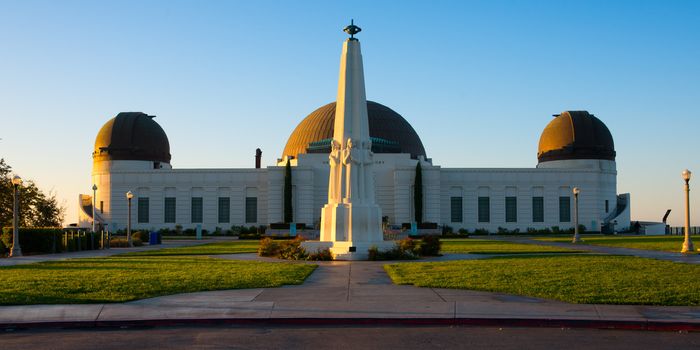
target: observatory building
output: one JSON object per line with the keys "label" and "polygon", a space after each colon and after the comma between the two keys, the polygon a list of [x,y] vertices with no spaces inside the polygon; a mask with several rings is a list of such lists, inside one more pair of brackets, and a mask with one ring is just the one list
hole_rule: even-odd
{"label": "observatory building", "polygon": [[[579,222],[590,231],[622,230],[630,226],[630,196],[617,193],[616,155],[612,134],[601,120],[586,111],[564,111],[549,122],[540,134],[536,165],[531,168],[470,168],[442,168],[429,157],[418,133],[409,122],[411,115],[403,116],[380,102],[366,101],[373,168],[374,200],[379,207],[385,223],[398,225],[415,221],[414,186],[418,162],[422,172],[422,221],[471,230],[483,229],[489,232],[553,228],[568,229],[574,226],[574,187],[579,188]],[[199,226],[210,231],[238,226],[266,225],[284,221],[284,188],[285,166],[288,160],[292,167],[292,205],[294,222],[319,229],[323,209],[329,198],[329,154],[333,146],[336,101],[318,108],[305,117],[291,133],[276,165],[261,168],[258,150],[256,167],[233,169],[182,169],[172,167],[169,140],[166,133],[153,116],[138,112],[120,113],[106,122],[97,134],[93,154],[92,180],[96,187],[96,222],[108,225],[111,231],[126,228],[128,207],[125,193],[132,191],[132,229],[156,230],[180,225],[185,229]],[[80,195],[80,224],[88,227],[92,221],[92,195]]]}

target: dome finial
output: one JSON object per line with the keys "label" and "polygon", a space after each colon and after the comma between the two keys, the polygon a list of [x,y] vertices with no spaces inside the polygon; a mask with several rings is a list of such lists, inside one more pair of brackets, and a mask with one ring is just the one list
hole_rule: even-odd
{"label": "dome finial", "polygon": [[358,40],[354,38],[355,37],[353,36],[361,31],[361,28],[355,25],[354,24],[354,19],[351,19],[351,24],[347,26],[342,30],[347,33],[351,36],[350,40]]}

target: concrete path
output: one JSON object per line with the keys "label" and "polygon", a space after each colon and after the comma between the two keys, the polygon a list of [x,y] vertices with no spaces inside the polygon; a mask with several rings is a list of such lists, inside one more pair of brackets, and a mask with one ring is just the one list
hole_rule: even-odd
{"label": "concrete path", "polygon": [[[487,238],[491,239],[519,243],[568,248],[578,250],[586,251],[603,254],[616,255],[624,255],[655,259],[660,260],[665,260],[682,263],[700,264],[700,254],[685,254],[670,252],[648,250],[614,247],[557,242],[541,241],[527,237],[490,236]],[[585,236],[583,238],[585,243]]]}
{"label": "concrete path", "polygon": [[[303,285],[273,288],[230,290],[173,295],[117,304],[10,306],[0,307],[0,328],[22,327],[160,325],[203,323],[231,323],[242,324],[257,323],[288,324],[459,324],[504,325],[691,330],[700,331],[700,307],[672,307],[570,304],[556,301],[495,293],[461,290],[425,288],[394,285],[382,268],[385,262],[320,262],[318,267]],[[232,259],[263,260],[253,254],[237,254],[217,257]]]}

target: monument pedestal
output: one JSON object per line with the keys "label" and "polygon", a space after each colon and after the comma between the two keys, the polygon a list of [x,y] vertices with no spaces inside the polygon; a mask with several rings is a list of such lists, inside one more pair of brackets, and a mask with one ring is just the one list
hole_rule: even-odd
{"label": "monument pedestal", "polygon": [[303,242],[304,248],[311,252],[316,250],[329,248],[335,260],[366,260],[368,256],[368,249],[373,246],[381,250],[390,250],[394,245],[393,241],[384,242],[381,219],[381,210],[377,204],[350,203],[328,203],[322,209],[322,224],[320,242]]}

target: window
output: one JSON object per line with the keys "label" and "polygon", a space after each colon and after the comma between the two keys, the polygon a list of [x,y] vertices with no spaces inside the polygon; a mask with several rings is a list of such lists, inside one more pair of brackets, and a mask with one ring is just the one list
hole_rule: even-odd
{"label": "window", "polygon": [[104,213],[104,202],[102,201],[100,201],[100,213]]}
{"label": "window", "polygon": [[478,222],[489,222],[490,220],[490,198],[488,197],[478,197]]}
{"label": "window", "polygon": [[230,198],[228,197],[219,197],[218,200],[218,222],[221,223],[229,223],[230,221]]}
{"label": "window", "polygon": [[451,211],[451,222],[458,223],[462,222],[463,220],[462,214],[463,212],[462,201],[462,197],[458,197],[454,196],[450,198]]}
{"label": "window", "polygon": [[535,222],[544,222],[544,202],[543,197],[539,196],[532,198],[532,221]]}
{"label": "window", "polygon": [[164,204],[164,222],[167,223],[175,223],[176,221],[176,198],[174,197],[165,197]]}
{"label": "window", "polygon": [[202,223],[203,219],[203,201],[202,197],[192,197],[191,200],[191,222],[194,223]]}
{"label": "window", "polygon": [[608,213],[609,211],[609,200],[605,200],[605,213]]}
{"label": "window", "polygon": [[513,197],[507,197],[505,198],[505,202],[506,222],[517,222],[517,197],[511,196]]}
{"label": "window", "polygon": [[138,217],[137,222],[140,223],[148,223],[149,221],[149,198],[145,197],[147,198],[138,198],[138,207],[137,211],[138,213]]}
{"label": "window", "polygon": [[256,223],[257,221],[257,197],[246,197],[245,202],[245,222],[248,223]]}
{"label": "window", "polygon": [[560,196],[559,199],[559,212],[560,222],[570,222],[571,220],[570,197],[568,196]]}

